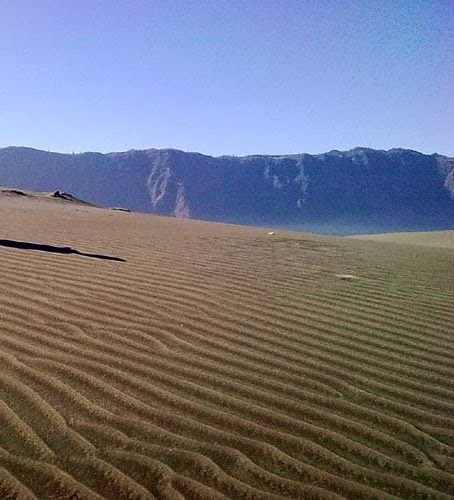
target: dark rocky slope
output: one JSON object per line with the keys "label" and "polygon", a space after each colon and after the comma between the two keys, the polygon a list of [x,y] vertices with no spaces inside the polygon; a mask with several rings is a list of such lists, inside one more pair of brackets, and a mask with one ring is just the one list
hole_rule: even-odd
{"label": "dark rocky slope", "polygon": [[280,156],[214,157],[175,150],[148,150],[103,154],[98,153],[68,154],[51,153],[28,148],[9,147],[0,150],[0,185],[44,191],[64,190],[93,203],[109,206],[124,206],[136,211],[237,223],[280,226],[297,229],[341,233],[444,229],[454,229],[454,159],[438,155],[425,155],[414,151],[399,149],[386,151],[358,148],[346,152],[334,151],[319,155],[304,154]]}

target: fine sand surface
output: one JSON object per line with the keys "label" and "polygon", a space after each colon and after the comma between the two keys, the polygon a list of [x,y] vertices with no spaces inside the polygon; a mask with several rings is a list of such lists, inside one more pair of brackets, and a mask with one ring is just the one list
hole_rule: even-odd
{"label": "fine sand surface", "polygon": [[99,209],[52,197],[0,192],[0,498],[79,499],[162,499],[383,498],[433,499],[452,498],[454,490],[454,383],[453,378],[454,250],[299,234],[189,221]]}
{"label": "fine sand surface", "polygon": [[397,243],[403,244],[418,245],[433,247],[454,249],[454,230],[449,231],[412,232],[410,232],[364,235],[351,237],[358,239],[367,239],[373,241],[377,241]]}

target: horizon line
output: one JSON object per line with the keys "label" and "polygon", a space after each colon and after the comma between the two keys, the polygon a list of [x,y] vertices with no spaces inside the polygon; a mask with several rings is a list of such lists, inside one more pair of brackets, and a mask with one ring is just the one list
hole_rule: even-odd
{"label": "horizon line", "polygon": [[4,149],[25,149],[54,154],[69,155],[100,154],[100,155],[121,154],[132,152],[157,151],[175,151],[190,154],[196,154],[216,158],[223,158],[227,157],[236,158],[242,158],[262,156],[274,157],[295,156],[305,155],[314,156],[338,152],[339,153],[349,153],[356,150],[367,150],[379,152],[402,151],[407,151],[430,156],[438,155],[450,158],[454,157],[454,155],[450,155],[436,152],[430,153],[426,153],[412,148],[402,147],[393,147],[388,149],[365,146],[356,146],[352,148],[343,150],[339,149],[332,149],[316,153],[299,152],[297,153],[256,153],[240,155],[234,154],[222,154],[218,155],[203,153],[199,151],[187,150],[171,147],[166,147],[160,148],[152,147],[139,149],[137,148],[132,148],[125,150],[104,152],[91,150],[75,152],[64,152],[38,148],[38,147],[18,145],[7,145],[9,146],[0,147],[0,151]]}

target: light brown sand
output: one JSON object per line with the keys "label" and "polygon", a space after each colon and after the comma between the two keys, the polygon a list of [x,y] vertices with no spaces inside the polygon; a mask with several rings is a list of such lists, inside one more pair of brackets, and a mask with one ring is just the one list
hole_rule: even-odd
{"label": "light brown sand", "polygon": [[213,499],[218,498],[449,498],[454,490],[453,459],[454,402],[453,397],[454,251],[278,232],[271,237],[266,230],[179,220],[104,210],[48,198],[0,194],[0,498],[167,498]]}
{"label": "light brown sand", "polygon": [[380,241],[385,242],[405,244],[425,246],[441,248],[447,248],[454,249],[454,230],[452,231],[441,231],[419,232],[388,233],[368,235],[355,236],[352,238],[363,239],[367,239],[373,241]]}

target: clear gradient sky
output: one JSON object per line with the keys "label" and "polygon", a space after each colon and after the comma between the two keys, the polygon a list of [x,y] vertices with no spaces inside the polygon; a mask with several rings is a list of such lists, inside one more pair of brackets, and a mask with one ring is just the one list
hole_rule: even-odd
{"label": "clear gradient sky", "polygon": [[313,153],[363,146],[383,149],[402,147],[454,156],[454,0],[76,0],[0,0],[0,146],[21,145],[59,152],[106,151],[170,147],[216,155],[274,154],[308,152]]}

